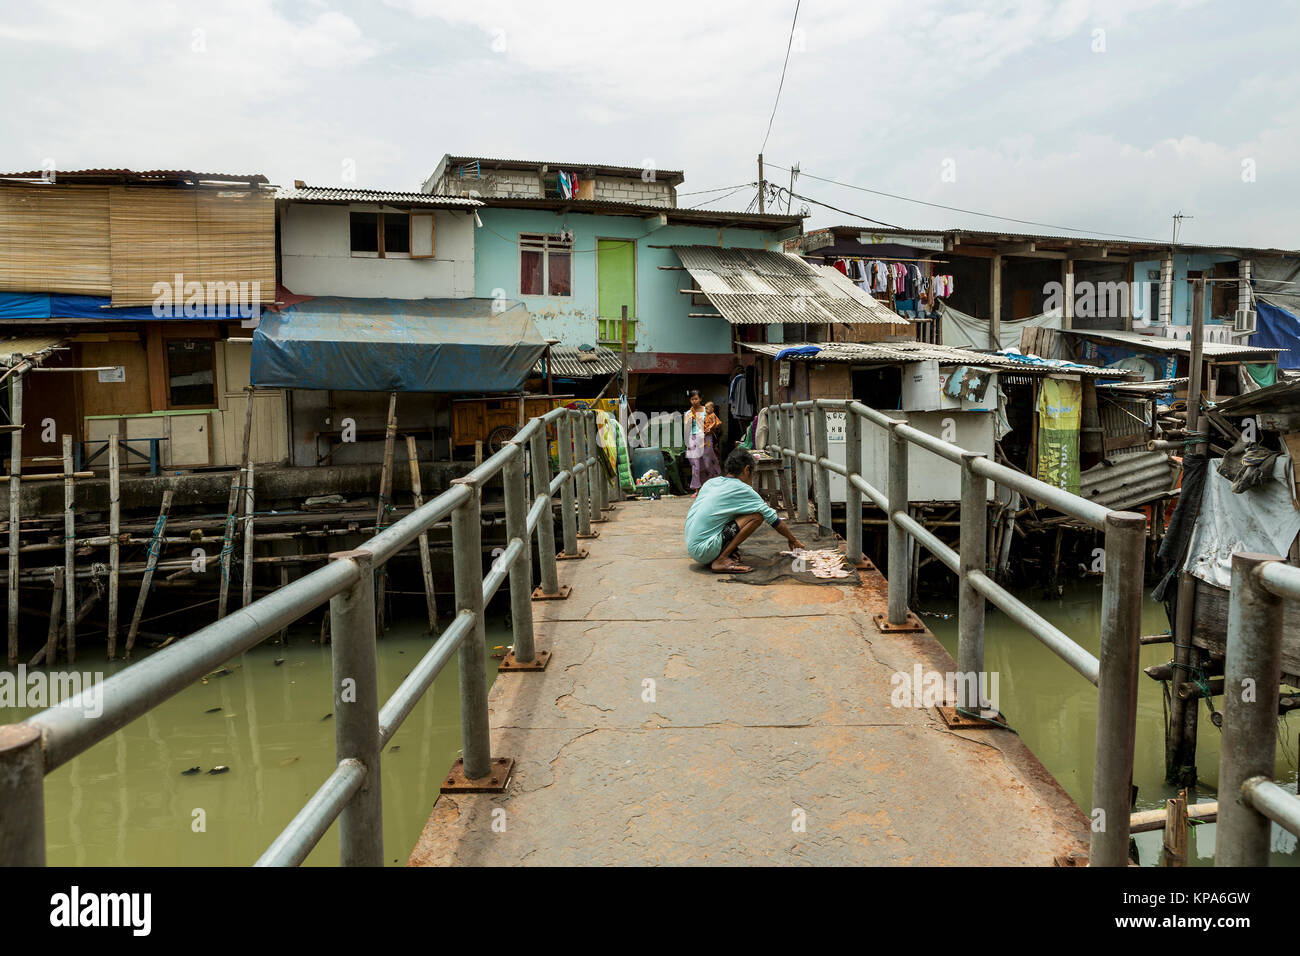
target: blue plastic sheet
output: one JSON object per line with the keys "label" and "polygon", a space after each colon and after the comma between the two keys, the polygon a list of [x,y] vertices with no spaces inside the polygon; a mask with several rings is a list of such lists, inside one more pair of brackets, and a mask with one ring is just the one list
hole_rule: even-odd
{"label": "blue plastic sheet", "polygon": [[1257,316],[1257,327],[1250,339],[1251,347],[1279,348],[1287,350],[1277,355],[1277,366],[1286,369],[1300,368],[1300,319],[1285,309],[1257,300],[1256,304]]}
{"label": "blue plastic sheet", "polygon": [[251,360],[251,378],[253,385],[297,389],[458,393],[518,392],[546,346],[523,303],[480,298],[410,300],[320,297],[265,314],[254,333]]}
{"label": "blue plastic sheet", "polygon": [[[110,308],[110,298],[106,296],[74,295],[57,295],[41,293],[11,292],[0,292],[0,319],[57,318],[82,319],[104,319],[138,321],[179,320],[187,318],[179,308],[175,314],[154,315],[153,306],[122,307]],[[217,316],[188,316],[192,320],[205,321],[214,318],[226,319],[233,317],[224,313]]]}

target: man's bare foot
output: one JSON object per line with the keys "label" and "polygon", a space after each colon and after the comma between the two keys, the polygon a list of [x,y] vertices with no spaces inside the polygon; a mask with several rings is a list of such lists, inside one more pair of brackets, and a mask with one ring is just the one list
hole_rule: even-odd
{"label": "man's bare foot", "polygon": [[729,557],[716,559],[711,565],[711,570],[717,573],[745,573],[751,571],[751,568],[736,561]]}

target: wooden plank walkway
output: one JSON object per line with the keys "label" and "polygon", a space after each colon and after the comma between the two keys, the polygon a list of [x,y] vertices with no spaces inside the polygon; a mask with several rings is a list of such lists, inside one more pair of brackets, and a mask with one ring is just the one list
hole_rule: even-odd
{"label": "wooden plank walkway", "polygon": [[[809,864],[896,865],[1051,865],[1054,855],[1087,852],[1088,820],[1014,733],[1004,731],[949,732],[934,710],[891,706],[891,676],[898,671],[956,671],[955,663],[931,634],[881,635],[870,616],[886,608],[884,578],[866,571],[861,585],[740,584],[695,569],[684,551],[682,528],[689,499],[620,502],[596,540],[583,542],[591,557],[560,563],[561,581],[574,587],[569,600],[534,603],[539,646],[555,653],[545,673],[499,675],[491,692],[493,753],[515,757],[515,771],[506,794],[441,796],[410,858],[410,865]],[[785,541],[765,527],[745,547],[749,552],[783,549]]]}

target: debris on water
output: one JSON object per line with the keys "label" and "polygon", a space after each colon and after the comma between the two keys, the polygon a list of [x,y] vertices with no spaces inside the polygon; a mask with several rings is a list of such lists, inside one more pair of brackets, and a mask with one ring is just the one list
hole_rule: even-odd
{"label": "debris on water", "polygon": [[181,772],[182,775],[194,775],[199,773],[201,769],[199,766],[194,766]]}
{"label": "debris on water", "polygon": [[504,658],[505,654],[505,649],[503,645],[498,645],[493,648],[493,652],[490,656],[494,659],[500,660]]}
{"label": "debris on water", "polygon": [[223,709],[220,705],[209,709],[204,712],[206,714],[210,714],[219,712]]}
{"label": "debris on water", "polygon": [[274,659],[274,665],[279,666],[285,663],[285,658]]}
{"label": "debris on water", "polygon": [[333,716],[333,715],[332,711],[331,713],[327,713],[324,717],[321,718],[322,721],[329,719]]}
{"label": "debris on water", "polygon": [[210,775],[217,775],[229,772],[230,768],[224,765],[217,765],[207,772]]}
{"label": "debris on water", "polygon": [[222,668],[206,674],[204,679],[215,677],[227,676],[234,672],[229,668]]}
{"label": "debris on water", "polygon": [[279,762],[280,767],[287,767],[297,762],[301,758],[298,756],[291,756],[283,758]]}
{"label": "debris on water", "polygon": [[161,649],[166,647],[173,643],[176,639],[176,635],[172,635],[165,640],[160,643],[155,645],[156,649]]}
{"label": "debris on water", "polygon": [[389,753],[393,753],[400,750],[400,745],[395,745],[389,749]]}

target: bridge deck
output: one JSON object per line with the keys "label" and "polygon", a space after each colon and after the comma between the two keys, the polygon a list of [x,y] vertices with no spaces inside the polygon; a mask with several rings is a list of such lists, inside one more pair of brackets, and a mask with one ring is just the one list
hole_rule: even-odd
{"label": "bridge deck", "polygon": [[[410,865],[617,864],[1051,864],[1054,855],[1086,850],[1087,819],[1015,735],[1005,731],[949,732],[933,710],[891,707],[891,675],[920,663],[925,670],[953,671],[956,665],[931,634],[881,635],[870,617],[885,608],[884,578],[867,571],[860,586],[728,583],[693,568],[683,549],[682,526],[688,499],[620,503],[589,548],[588,559],[560,563],[561,581],[574,587],[568,600],[534,603],[539,646],[555,651],[547,672],[499,675],[491,692],[494,753],[515,757],[515,773],[506,794],[441,796],[410,859]],[[747,550],[781,549],[785,541],[764,527]],[[645,701],[647,679],[653,681],[653,701]]]}

